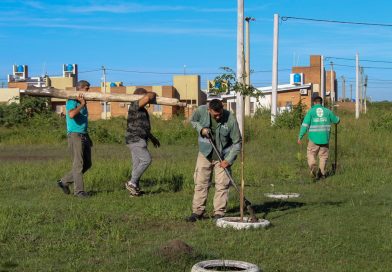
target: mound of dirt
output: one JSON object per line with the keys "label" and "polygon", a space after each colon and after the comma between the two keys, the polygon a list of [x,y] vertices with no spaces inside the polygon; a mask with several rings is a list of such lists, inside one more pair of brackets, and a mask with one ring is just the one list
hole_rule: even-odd
{"label": "mound of dirt", "polygon": [[176,239],[170,241],[163,245],[159,248],[158,253],[165,258],[172,261],[175,261],[183,257],[190,257],[194,255],[194,251],[193,248],[181,240]]}

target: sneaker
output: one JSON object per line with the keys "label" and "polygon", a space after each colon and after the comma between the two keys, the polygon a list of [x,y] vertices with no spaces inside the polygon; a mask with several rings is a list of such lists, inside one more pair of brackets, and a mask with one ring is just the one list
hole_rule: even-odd
{"label": "sneaker", "polygon": [[319,169],[316,167],[312,167],[310,173],[310,175],[312,179],[316,179],[317,178]]}
{"label": "sneaker", "polygon": [[70,194],[70,190],[68,186],[63,184],[61,180],[58,180],[57,183],[58,187],[60,187],[65,194]]}
{"label": "sneaker", "polygon": [[193,213],[192,212],[191,216],[188,217],[184,220],[187,222],[195,222],[202,219],[203,217],[203,215],[200,215]]}
{"label": "sneaker", "polygon": [[219,214],[215,214],[213,218],[213,221],[217,221],[219,219],[224,217],[224,215]]}
{"label": "sneaker", "polygon": [[140,188],[136,186],[131,183],[126,182],[125,185],[126,188],[129,192],[130,196],[139,196],[141,195]]}
{"label": "sneaker", "polygon": [[84,191],[82,191],[74,195],[77,197],[82,198],[89,198],[90,196],[90,194]]}

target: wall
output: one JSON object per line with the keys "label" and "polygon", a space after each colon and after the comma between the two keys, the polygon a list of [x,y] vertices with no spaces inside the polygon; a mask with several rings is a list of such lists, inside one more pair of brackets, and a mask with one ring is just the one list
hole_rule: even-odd
{"label": "wall", "polygon": [[0,103],[5,103],[9,104],[14,103],[19,103],[20,93],[20,89],[18,88],[0,88]]}

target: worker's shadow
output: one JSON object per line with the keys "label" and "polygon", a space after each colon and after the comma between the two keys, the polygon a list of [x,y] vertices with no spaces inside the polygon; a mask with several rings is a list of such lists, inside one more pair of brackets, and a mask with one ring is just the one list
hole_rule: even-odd
{"label": "worker's shadow", "polygon": [[[270,213],[286,211],[291,210],[296,210],[303,207],[307,205],[313,206],[314,205],[322,205],[320,206],[328,205],[339,206],[344,202],[338,201],[337,202],[331,201],[323,202],[307,203],[295,201],[275,200],[277,201],[268,201],[261,204],[256,204],[251,206],[253,210],[256,214],[262,214],[262,218],[265,219]],[[227,212],[231,213],[239,213],[239,207],[234,207]],[[286,215],[286,213],[281,214],[277,215],[272,219],[280,218],[279,217]]]}
{"label": "worker's shadow", "polygon": [[182,190],[183,188],[184,180],[184,176],[182,175],[173,175],[168,177],[154,178],[145,179],[141,180],[140,185],[144,191],[144,194],[155,194],[163,192],[178,192]]}
{"label": "worker's shadow", "polygon": [[[258,214],[263,213],[263,218],[265,218],[269,213],[278,211],[282,211],[300,208],[307,204],[302,202],[286,201],[267,201],[269,202],[265,202],[262,204],[257,204],[250,206],[253,208],[254,212]],[[227,211],[230,213],[238,213],[239,211],[239,207],[235,207]]]}

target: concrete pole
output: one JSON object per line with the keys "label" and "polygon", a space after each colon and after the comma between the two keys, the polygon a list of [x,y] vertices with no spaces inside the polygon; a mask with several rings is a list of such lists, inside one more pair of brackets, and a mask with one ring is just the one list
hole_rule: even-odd
{"label": "concrete pole", "polygon": [[[106,94],[106,70],[104,66],[102,66],[103,76],[103,93]],[[104,118],[106,121],[107,117],[107,103],[105,100],[104,105]]]}
{"label": "concrete pole", "polygon": [[355,108],[355,118],[358,119],[359,119],[359,114],[360,116],[359,109],[360,109],[359,104],[359,55],[360,54],[356,53],[356,91]]}
{"label": "concrete pole", "polygon": [[278,80],[278,48],[279,22],[279,14],[274,14],[274,18],[273,43],[273,51],[272,72],[272,85],[271,106],[271,120],[272,126],[275,122],[275,121],[277,114],[277,102]]}
{"label": "concrete pole", "polygon": [[346,97],[344,96],[346,96],[345,83],[345,77],[343,76],[341,76],[342,82],[342,101],[345,101]]}
{"label": "concrete pole", "polygon": [[[237,0],[238,4],[237,25],[237,72],[236,74],[238,82],[244,84],[244,27],[244,0]],[[239,93],[237,93],[236,98],[236,115],[240,130],[240,131],[243,136],[243,121],[244,101],[243,96]]]}
{"label": "concrete pole", "polygon": [[321,61],[320,70],[321,80],[320,78],[321,83],[320,90],[320,96],[321,96],[323,100],[323,104],[324,106],[325,96],[325,77],[324,62],[324,58],[325,57],[321,56]]}
{"label": "concrete pole", "polygon": [[353,97],[352,92],[353,94],[353,86],[354,85],[350,84],[350,102],[352,102]]}
{"label": "concrete pole", "polygon": [[360,71],[359,78],[359,101],[360,113],[363,113],[363,67],[359,66]]}
{"label": "concrete pole", "polygon": [[[246,17],[245,20],[246,21],[245,28],[246,29],[245,33],[246,37],[245,50],[246,55],[245,58],[246,78],[246,85],[249,86],[250,84],[250,21],[254,21],[255,19],[251,17]],[[245,96],[245,116],[249,116],[251,115],[250,108],[250,96]]]}
{"label": "concrete pole", "polygon": [[[244,76],[244,68],[245,64],[244,59],[244,0],[237,0],[238,5],[237,20],[237,75],[237,82],[243,85],[245,83]],[[242,137],[241,160],[241,179],[240,202],[240,218],[241,222],[243,221],[244,209],[244,142],[245,144],[244,137],[245,139],[244,130],[244,100],[243,96],[239,93],[237,93],[236,98],[236,115],[238,123]]]}
{"label": "concrete pole", "polygon": [[334,76],[332,75],[334,75],[333,71],[334,73],[333,67],[333,63],[331,60],[330,65],[331,65],[330,78],[330,84],[331,84],[330,88],[330,92],[331,104],[333,105],[335,102],[336,101],[335,92]]}

